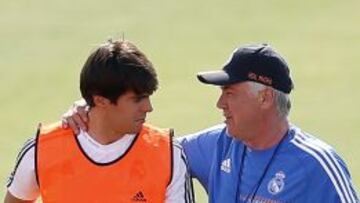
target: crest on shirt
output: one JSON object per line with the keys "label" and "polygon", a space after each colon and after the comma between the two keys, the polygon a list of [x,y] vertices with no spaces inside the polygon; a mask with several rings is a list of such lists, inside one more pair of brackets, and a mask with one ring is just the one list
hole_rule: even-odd
{"label": "crest on shirt", "polygon": [[282,171],[278,171],[273,178],[269,181],[267,189],[270,194],[275,195],[279,193],[284,189],[284,184],[285,186],[284,180],[286,177],[285,173]]}

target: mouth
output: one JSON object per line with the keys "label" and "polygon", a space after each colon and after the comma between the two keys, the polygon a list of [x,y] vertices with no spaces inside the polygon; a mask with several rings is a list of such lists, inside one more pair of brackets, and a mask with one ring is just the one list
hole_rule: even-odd
{"label": "mouth", "polygon": [[231,119],[231,116],[229,114],[225,113],[223,113],[223,117],[226,119]]}
{"label": "mouth", "polygon": [[141,119],[134,120],[137,122],[143,124],[141,123],[145,123],[146,119],[145,118],[141,118]]}
{"label": "mouth", "polygon": [[231,116],[224,114],[223,115],[225,119],[224,123],[225,122],[227,124],[229,124],[232,118]]}

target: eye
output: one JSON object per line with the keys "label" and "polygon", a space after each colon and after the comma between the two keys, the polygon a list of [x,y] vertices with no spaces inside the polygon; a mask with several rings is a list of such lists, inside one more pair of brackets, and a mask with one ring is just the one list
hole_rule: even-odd
{"label": "eye", "polygon": [[136,96],[134,99],[135,102],[138,103],[147,98],[149,98],[149,96],[147,95],[138,95],[140,96]]}
{"label": "eye", "polygon": [[134,99],[135,102],[137,103],[141,102],[141,100],[145,97],[143,96],[136,96]]}
{"label": "eye", "polygon": [[228,91],[224,93],[226,94],[224,95],[228,96],[232,96],[233,94],[233,92]]}

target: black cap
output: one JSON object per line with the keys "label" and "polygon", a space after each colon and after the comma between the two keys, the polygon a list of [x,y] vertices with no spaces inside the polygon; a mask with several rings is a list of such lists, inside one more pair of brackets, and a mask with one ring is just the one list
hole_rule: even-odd
{"label": "black cap", "polygon": [[251,45],[247,45],[237,48],[232,55],[229,62],[226,63],[222,70],[214,71],[200,72],[197,76],[200,81],[207,84],[219,85],[221,86],[233,84],[246,81],[254,81],[274,88],[285,93],[290,93],[293,88],[293,84],[288,66],[283,57],[267,44],[253,44]]}

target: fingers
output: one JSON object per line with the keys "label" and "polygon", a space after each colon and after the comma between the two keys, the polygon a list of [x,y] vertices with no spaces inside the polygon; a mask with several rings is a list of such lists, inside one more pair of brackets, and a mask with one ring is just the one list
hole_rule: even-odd
{"label": "fingers", "polygon": [[85,106],[77,106],[76,109],[76,111],[81,120],[86,123],[88,122],[88,111],[86,107],[87,106],[83,107]]}
{"label": "fingers", "polygon": [[[75,125],[79,128],[84,131],[87,131],[87,124],[82,118],[79,113],[80,112],[77,112],[70,117],[72,122],[76,124]],[[87,118],[87,115],[86,116]]]}
{"label": "fingers", "polygon": [[65,129],[69,128],[69,125],[67,121],[63,116],[61,120],[62,128]]}
{"label": "fingers", "polygon": [[73,130],[75,134],[79,134],[80,133],[80,129],[79,128],[75,122],[72,117],[68,117],[63,119],[66,120],[68,127],[69,127]]}
{"label": "fingers", "polygon": [[88,108],[84,100],[79,100],[74,103],[74,104],[62,117],[62,127],[65,129],[70,127],[74,132],[74,133],[78,134],[80,131],[80,129],[84,131],[87,131],[88,113]]}
{"label": "fingers", "polygon": [[78,134],[80,131],[80,129],[84,131],[87,131],[87,125],[81,118],[79,114],[75,111],[70,110],[62,116],[62,126],[64,129],[69,128],[70,128],[75,132],[73,133]]}

